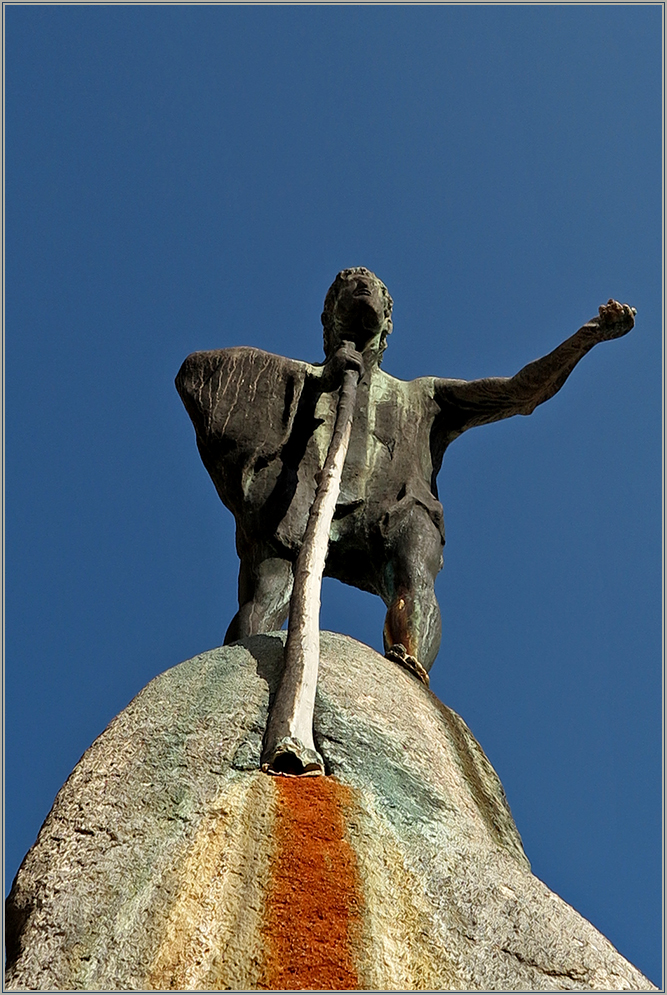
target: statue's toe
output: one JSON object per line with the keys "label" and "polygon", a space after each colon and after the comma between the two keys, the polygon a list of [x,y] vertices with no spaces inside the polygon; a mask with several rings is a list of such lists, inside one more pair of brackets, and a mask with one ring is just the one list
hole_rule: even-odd
{"label": "statue's toe", "polygon": [[408,654],[403,644],[395,644],[386,651],[385,656],[388,659],[399,664],[419,678],[426,687],[429,687],[429,677],[427,672],[420,662],[413,656]]}

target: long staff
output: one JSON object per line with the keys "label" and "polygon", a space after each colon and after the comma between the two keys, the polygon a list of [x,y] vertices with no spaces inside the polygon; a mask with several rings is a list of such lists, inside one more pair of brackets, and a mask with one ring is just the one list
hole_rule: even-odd
{"label": "long staff", "polygon": [[319,623],[322,578],[328,547],[330,529],[340,489],[342,472],[349,444],[359,375],[356,369],[347,369],[344,373],[338,401],[335,427],[323,469],[317,476],[317,492],[311,508],[302,546],[296,562],[294,584],[291,598],[283,675],[269,714],[262,759],[262,771],[275,774],[281,773],[318,775],[324,773],[324,762],[315,747],[313,737],[313,716],[319,664]]}

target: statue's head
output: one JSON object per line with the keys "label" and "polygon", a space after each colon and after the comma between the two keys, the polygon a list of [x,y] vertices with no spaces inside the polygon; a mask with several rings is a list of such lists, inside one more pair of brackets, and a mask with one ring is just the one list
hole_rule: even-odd
{"label": "statue's head", "polygon": [[322,317],[325,356],[329,357],[345,339],[353,341],[360,352],[370,348],[376,348],[379,366],[386,344],[386,339],[392,330],[392,299],[385,285],[370,271],[364,267],[354,267],[340,271],[326,295]]}

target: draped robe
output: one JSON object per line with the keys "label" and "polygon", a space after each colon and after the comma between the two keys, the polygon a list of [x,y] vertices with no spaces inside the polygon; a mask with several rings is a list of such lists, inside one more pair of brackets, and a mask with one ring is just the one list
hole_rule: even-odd
{"label": "draped robe", "polygon": [[[191,354],[176,377],[176,386],[195,427],[199,452],[223,503],[235,516],[240,557],[276,555],[294,559],[300,547],[315,492],[317,472],[322,468],[333,431],[339,387],[325,365],[313,365],[246,346]],[[424,377],[409,382],[394,378],[373,363],[358,385],[352,433],[330,537],[332,546],[383,561],[383,549],[414,507],[422,507],[444,545],[443,509],[438,499],[436,480],[447,445],[467,428],[518,413],[530,414],[538,400],[512,388],[510,380],[464,381]],[[346,576],[340,579],[370,589],[376,587]]]}

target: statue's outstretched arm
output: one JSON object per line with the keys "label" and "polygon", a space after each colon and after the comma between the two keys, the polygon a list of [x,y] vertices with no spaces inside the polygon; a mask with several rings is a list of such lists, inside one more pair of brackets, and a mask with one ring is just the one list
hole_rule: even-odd
{"label": "statue's outstretched arm", "polygon": [[546,356],[528,364],[513,377],[487,378],[473,381],[435,380],[435,398],[443,410],[448,429],[456,434],[474,426],[485,424],[519,414],[528,415],[540,404],[552,397],[561,387],[580,359],[597,343],[624,335],[633,328],[635,309],[612,300],[599,308],[599,315],[589,321],[573,335]]}

